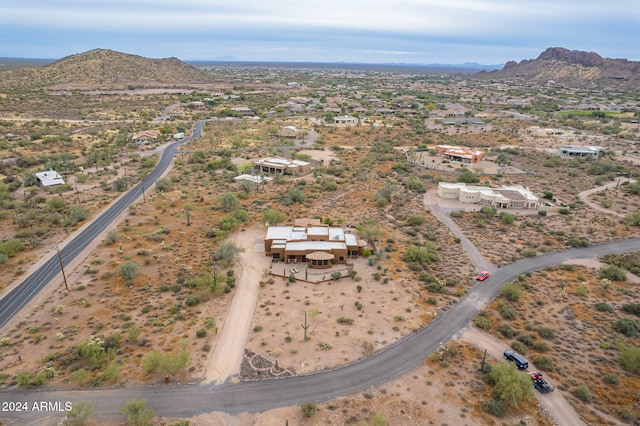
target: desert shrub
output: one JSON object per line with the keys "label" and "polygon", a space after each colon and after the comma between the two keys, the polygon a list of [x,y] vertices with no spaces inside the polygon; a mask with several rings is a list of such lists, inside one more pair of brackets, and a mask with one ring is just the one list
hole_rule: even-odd
{"label": "desert shrub", "polygon": [[539,216],[543,217],[547,216],[547,211],[545,210],[539,210],[538,213]]}
{"label": "desert shrub", "polygon": [[208,332],[204,329],[199,329],[198,331],[197,329],[196,336],[198,338],[202,338],[206,337],[207,333]]}
{"label": "desert shrub", "polygon": [[0,244],[0,253],[5,255],[8,259],[18,254],[19,252],[24,250],[25,248],[24,244],[18,239],[10,239],[6,241],[1,243]]}
{"label": "desert shrub", "polygon": [[317,409],[316,405],[313,403],[309,402],[301,405],[301,409],[303,414],[303,417],[308,418],[312,417],[316,413]]}
{"label": "desert shrub", "polygon": [[600,269],[600,276],[599,274],[600,279],[606,278],[612,281],[626,281],[626,274],[624,270],[619,267],[615,265],[609,265]]}
{"label": "desert shrub", "polygon": [[501,212],[500,215],[500,221],[505,224],[511,224],[515,221],[516,217],[516,215],[505,212]]}
{"label": "desert shrub", "polygon": [[607,373],[609,374],[604,374],[602,377],[603,382],[607,384],[614,385],[618,385],[620,382],[618,376],[614,374],[611,374]]}
{"label": "desert shrub", "polygon": [[539,352],[548,352],[550,349],[549,345],[545,342],[541,341],[534,341],[533,345],[533,349]]}
{"label": "desert shrub", "polygon": [[344,317],[340,317],[337,319],[337,323],[347,325],[352,325],[354,322],[355,321],[351,318]]}
{"label": "desert shrub", "polygon": [[169,179],[164,178],[161,178],[157,179],[155,184],[157,192],[165,192],[170,191],[173,189],[173,185]]}
{"label": "desert shrub", "polygon": [[626,313],[631,314],[638,316],[640,316],[640,304],[636,303],[630,303],[622,306],[622,310]]}
{"label": "desert shrub", "polygon": [[333,347],[329,344],[325,342],[319,342],[318,345],[320,349],[320,350],[325,351],[331,350],[332,348]]}
{"label": "desert shrub", "polygon": [[613,329],[618,332],[623,334],[628,337],[636,337],[638,333],[638,325],[633,319],[627,318],[623,318],[618,320],[612,324]]}
{"label": "desert shrub", "polygon": [[120,412],[125,415],[128,425],[137,426],[142,426],[151,425],[151,420],[154,415],[153,410],[146,408],[146,399],[136,400],[138,399],[133,399],[126,402],[125,406]]}
{"label": "desert shrub", "polygon": [[474,325],[479,328],[485,330],[490,328],[491,326],[489,319],[484,316],[478,316],[474,318]]}
{"label": "desert shrub", "polygon": [[518,282],[513,282],[505,284],[500,291],[501,296],[509,301],[514,302],[518,300],[522,295],[522,285]]}
{"label": "desert shrub", "polygon": [[612,312],[613,310],[611,306],[604,302],[599,302],[595,304],[595,308],[597,311],[604,312]]}
{"label": "desert shrub", "polygon": [[510,345],[512,349],[521,354],[524,355],[526,354],[528,349],[527,346],[522,343],[518,341],[514,341]]}
{"label": "desert shrub", "polygon": [[542,338],[551,340],[555,338],[555,332],[552,328],[544,327],[543,326],[539,328],[538,333]]}
{"label": "desert shrub", "polygon": [[548,372],[553,371],[554,371],[554,365],[553,360],[551,357],[543,355],[538,355],[533,357],[532,361],[536,368],[542,371]]}
{"label": "desert shrub", "polygon": [[289,277],[288,275],[288,280],[291,284],[292,283],[296,282],[297,279],[295,274],[294,273],[290,273]]}
{"label": "desert shrub", "polygon": [[185,300],[185,304],[188,306],[193,306],[197,305],[200,301],[199,297],[195,296],[190,296]]}
{"label": "desert shrub", "polygon": [[527,257],[534,257],[537,255],[537,251],[533,248],[527,248],[521,252],[522,256]]}
{"label": "desert shrub", "polygon": [[640,375],[640,347],[628,347],[621,351],[619,358],[619,362],[624,370],[635,374]]}
{"label": "desert shrub", "polygon": [[626,406],[624,407],[616,407],[615,410],[616,414],[626,422],[630,424],[636,424],[637,417],[633,406]]}
{"label": "desert shrub", "polygon": [[487,400],[482,402],[482,406],[485,412],[493,416],[501,418],[504,417],[506,410],[505,404],[500,401],[496,400]]}
{"label": "desert shrub", "polygon": [[564,215],[568,215],[570,214],[570,210],[567,208],[560,208],[558,211],[559,214]]}
{"label": "desert shrub", "polygon": [[502,324],[497,327],[497,331],[502,334],[505,338],[512,338],[515,334],[515,330],[508,324]]}
{"label": "desert shrub", "polygon": [[572,237],[567,240],[567,246],[572,247],[578,248],[583,247],[588,247],[589,245],[589,240],[586,238]]}
{"label": "desert shrub", "polygon": [[86,402],[79,402],[73,404],[73,408],[67,413],[64,424],[68,426],[80,426],[84,425],[86,421],[90,418],[93,413],[93,404]]}
{"label": "desert shrub", "polygon": [[592,397],[590,392],[588,388],[584,385],[578,385],[571,390],[571,393],[576,397],[583,402],[587,403],[591,402]]}
{"label": "desert shrub", "polygon": [[517,311],[512,307],[506,304],[504,304],[500,309],[500,313],[503,318],[508,320],[512,320],[516,318],[517,316]]}
{"label": "desert shrub", "polygon": [[528,334],[520,334],[517,336],[517,340],[525,345],[529,347],[532,347],[534,342],[534,340],[532,336]]}
{"label": "desert shrub", "polygon": [[138,270],[140,269],[140,265],[134,262],[128,261],[118,267],[118,274],[121,275],[124,280],[128,282],[134,279],[136,275]]}

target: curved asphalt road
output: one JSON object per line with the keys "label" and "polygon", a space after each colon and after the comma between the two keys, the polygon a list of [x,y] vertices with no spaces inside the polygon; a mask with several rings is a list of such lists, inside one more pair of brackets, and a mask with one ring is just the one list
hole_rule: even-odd
{"label": "curved asphalt road", "polygon": [[[260,412],[279,407],[297,405],[307,402],[320,402],[361,391],[387,382],[420,366],[428,355],[437,349],[440,342],[447,342],[467,325],[498,293],[503,283],[513,280],[520,274],[573,259],[594,257],[609,253],[617,254],[640,250],[640,238],[636,238],[578,249],[571,249],[520,260],[499,269],[487,281],[474,284],[465,297],[425,327],[367,358],[360,360],[349,365],[304,376],[234,384],[226,383],[219,385],[167,385],[132,388],[72,391],[64,390],[8,391],[0,392],[0,401],[26,401],[30,408],[34,402],[45,401],[76,402],[87,401],[94,404],[95,418],[121,420],[123,416],[119,413],[126,401],[132,398],[147,398],[147,405],[159,416],[189,417],[204,412],[221,411],[233,414],[241,412]],[[48,419],[51,413],[30,412],[26,413],[13,413],[12,417],[22,422],[33,419]]]}
{"label": "curved asphalt road", "polygon": [[[180,140],[167,146],[155,168],[140,182],[110,206],[82,231],[59,251],[64,265],[68,264],[80,253],[99,235],[110,225],[112,221],[137,199],[142,195],[142,183],[148,189],[168,168],[171,163],[178,146],[201,136],[205,121],[200,121],[195,124],[192,136]],[[50,257],[46,262],[3,297],[0,301],[0,329],[61,271],[56,253]]]}

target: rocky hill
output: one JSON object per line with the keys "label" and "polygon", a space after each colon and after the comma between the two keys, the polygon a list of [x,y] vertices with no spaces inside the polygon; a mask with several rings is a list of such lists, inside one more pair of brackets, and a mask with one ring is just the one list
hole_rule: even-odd
{"label": "rocky hill", "polygon": [[105,49],[95,49],[90,51],[66,57],[45,66],[22,68],[0,73],[0,89],[9,90],[31,90],[43,88],[53,88],[104,87],[114,88],[121,87],[146,87],[209,82],[210,78],[207,74],[183,62],[176,58],[152,59]]}
{"label": "rocky hill", "polygon": [[564,48],[554,47],[545,50],[536,59],[519,61],[521,62],[510,61],[500,70],[478,73],[479,77],[494,79],[520,79],[542,83],[551,80],[558,83],[573,87],[587,87],[591,86],[602,87],[611,86],[631,88],[640,86],[640,62],[623,59],[614,59],[604,58],[593,52],[570,50]]}

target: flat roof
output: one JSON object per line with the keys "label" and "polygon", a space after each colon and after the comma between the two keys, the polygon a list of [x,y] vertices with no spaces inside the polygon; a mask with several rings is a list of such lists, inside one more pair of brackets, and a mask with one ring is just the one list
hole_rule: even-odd
{"label": "flat roof", "polygon": [[344,242],[332,241],[292,241],[287,242],[286,249],[295,251],[298,250],[302,251],[307,250],[323,250],[346,249],[346,245]]}

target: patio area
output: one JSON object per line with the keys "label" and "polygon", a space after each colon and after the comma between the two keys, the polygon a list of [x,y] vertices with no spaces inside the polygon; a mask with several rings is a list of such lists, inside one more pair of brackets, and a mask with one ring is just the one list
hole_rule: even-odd
{"label": "patio area", "polygon": [[308,267],[306,262],[298,263],[271,262],[270,275],[279,276],[287,279],[291,274],[295,275],[296,279],[297,280],[316,283],[332,280],[332,274],[336,272],[340,273],[342,277],[348,277],[353,266],[352,264],[335,264],[328,268],[321,269]]}

